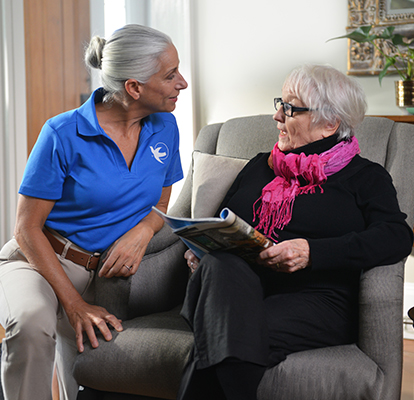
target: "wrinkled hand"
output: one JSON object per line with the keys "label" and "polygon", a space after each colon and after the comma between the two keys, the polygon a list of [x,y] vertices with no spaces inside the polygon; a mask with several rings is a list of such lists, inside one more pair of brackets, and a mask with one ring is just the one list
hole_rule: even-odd
{"label": "wrinkled hand", "polygon": [[78,350],[81,354],[84,350],[83,339],[83,332],[87,332],[86,333],[93,348],[98,348],[98,342],[94,328],[96,326],[102,334],[106,341],[110,341],[112,339],[112,335],[107,324],[110,324],[115,330],[119,332],[123,330],[123,328],[120,320],[113,315],[109,313],[102,307],[90,305],[81,299],[71,306],[71,308],[66,310],[70,322],[76,333],[76,342]]}
{"label": "wrinkled hand", "polygon": [[191,271],[191,273],[194,273],[198,266],[199,262],[199,260],[194,254],[191,250],[187,250],[184,255],[184,257],[187,261],[187,265],[188,265]]}
{"label": "wrinkled hand", "polygon": [[135,274],[144,255],[149,242],[153,236],[154,232],[150,229],[144,226],[137,225],[135,228],[125,233],[121,238],[117,240],[109,250],[103,262],[103,265],[99,273],[99,276],[109,278],[116,276],[117,277],[127,277]]}
{"label": "wrinkled hand", "polygon": [[270,247],[259,254],[257,261],[258,263],[275,270],[279,272],[292,273],[305,268],[310,265],[310,249],[307,240],[303,239],[293,239],[291,240],[287,240]]}

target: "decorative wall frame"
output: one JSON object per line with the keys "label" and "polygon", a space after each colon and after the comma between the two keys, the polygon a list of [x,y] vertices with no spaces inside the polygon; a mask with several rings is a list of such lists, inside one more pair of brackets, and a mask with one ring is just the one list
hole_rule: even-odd
{"label": "decorative wall frame", "polygon": [[[360,26],[373,25],[376,32],[379,32],[389,26],[396,26],[395,32],[414,39],[414,0],[348,0],[348,21],[347,34]],[[379,51],[375,47],[369,43],[358,43],[349,39],[348,48],[348,74],[353,75],[378,75],[383,68],[385,62]],[[387,54],[391,54],[391,48],[381,48]]]}

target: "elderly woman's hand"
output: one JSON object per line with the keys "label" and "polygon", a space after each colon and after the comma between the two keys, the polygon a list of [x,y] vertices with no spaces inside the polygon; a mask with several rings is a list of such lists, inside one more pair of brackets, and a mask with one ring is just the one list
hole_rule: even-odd
{"label": "elderly woman's hand", "polygon": [[191,271],[191,273],[194,273],[198,266],[199,262],[199,260],[194,254],[191,250],[187,250],[184,256]]}
{"label": "elderly woman's hand", "polygon": [[305,268],[310,265],[310,251],[308,242],[304,239],[294,239],[290,240],[287,240],[270,247],[259,254],[257,261],[258,263],[271,268],[279,272],[292,273]]}

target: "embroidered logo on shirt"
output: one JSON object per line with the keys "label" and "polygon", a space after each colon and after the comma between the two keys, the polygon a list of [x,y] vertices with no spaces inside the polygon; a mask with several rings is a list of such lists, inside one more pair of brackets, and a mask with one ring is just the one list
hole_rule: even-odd
{"label": "embroidered logo on shirt", "polygon": [[165,143],[159,142],[154,147],[150,146],[151,151],[153,156],[159,163],[163,164],[163,160],[167,159],[169,154],[169,150]]}

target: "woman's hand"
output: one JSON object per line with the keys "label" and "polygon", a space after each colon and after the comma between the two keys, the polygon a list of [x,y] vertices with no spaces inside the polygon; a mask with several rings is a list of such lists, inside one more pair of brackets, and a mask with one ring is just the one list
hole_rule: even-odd
{"label": "woman's hand", "polygon": [[109,278],[116,276],[117,277],[127,277],[135,274],[144,255],[149,242],[154,235],[154,231],[145,224],[140,223],[133,229],[127,232],[112,245],[103,261],[103,266],[99,272],[99,276]]}
{"label": "woman's hand", "polygon": [[184,257],[187,261],[187,263],[191,271],[191,273],[194,273],[198,266],[199,262],[199,260],[194,254],[191,250],[187,250],[184,255]]}
{"label": "woman's hand", "polygon": [[92,347],[97,348],[99,344],[96,335],[94,328],[96,326],[102,334],[105,340],[108,341],[112,340],[112,335],[110,330],[108,324],[112,326],[115,330],[119,332],[123,330],[123,328],[120,320],[113,315],[109,313],[102,307],[91,305],[79,298],[68,307],[65,310],[68,316],[70,322],[76,333],[76,344],[79,352],[84,352],[83,336],[83,332],[86,332]]}
{"label": "woman's hand", "polygon": [[271,268],[279,272],[292,273],[310,266],[310,249],[307,240],[303,239],[293,239],[291,240],[287,240],[270,247],[259,254],[257,261],[258,263]]}
{"label": "woman's hand", "polygon": [[[156,232],[160,230],[165,222],[152,210],[147,216],[140,221],[137,225],[122,236],[112,245],[103,261],[103,266],[99,272],[99,276],[108,278],[115,277],[128,277],[135,274],[144,255],[148,244]],[[160,211],[167,212],[168,205],[171,193],[171,186],[162,188],[162,193],[159,201],[156,206]]]}

